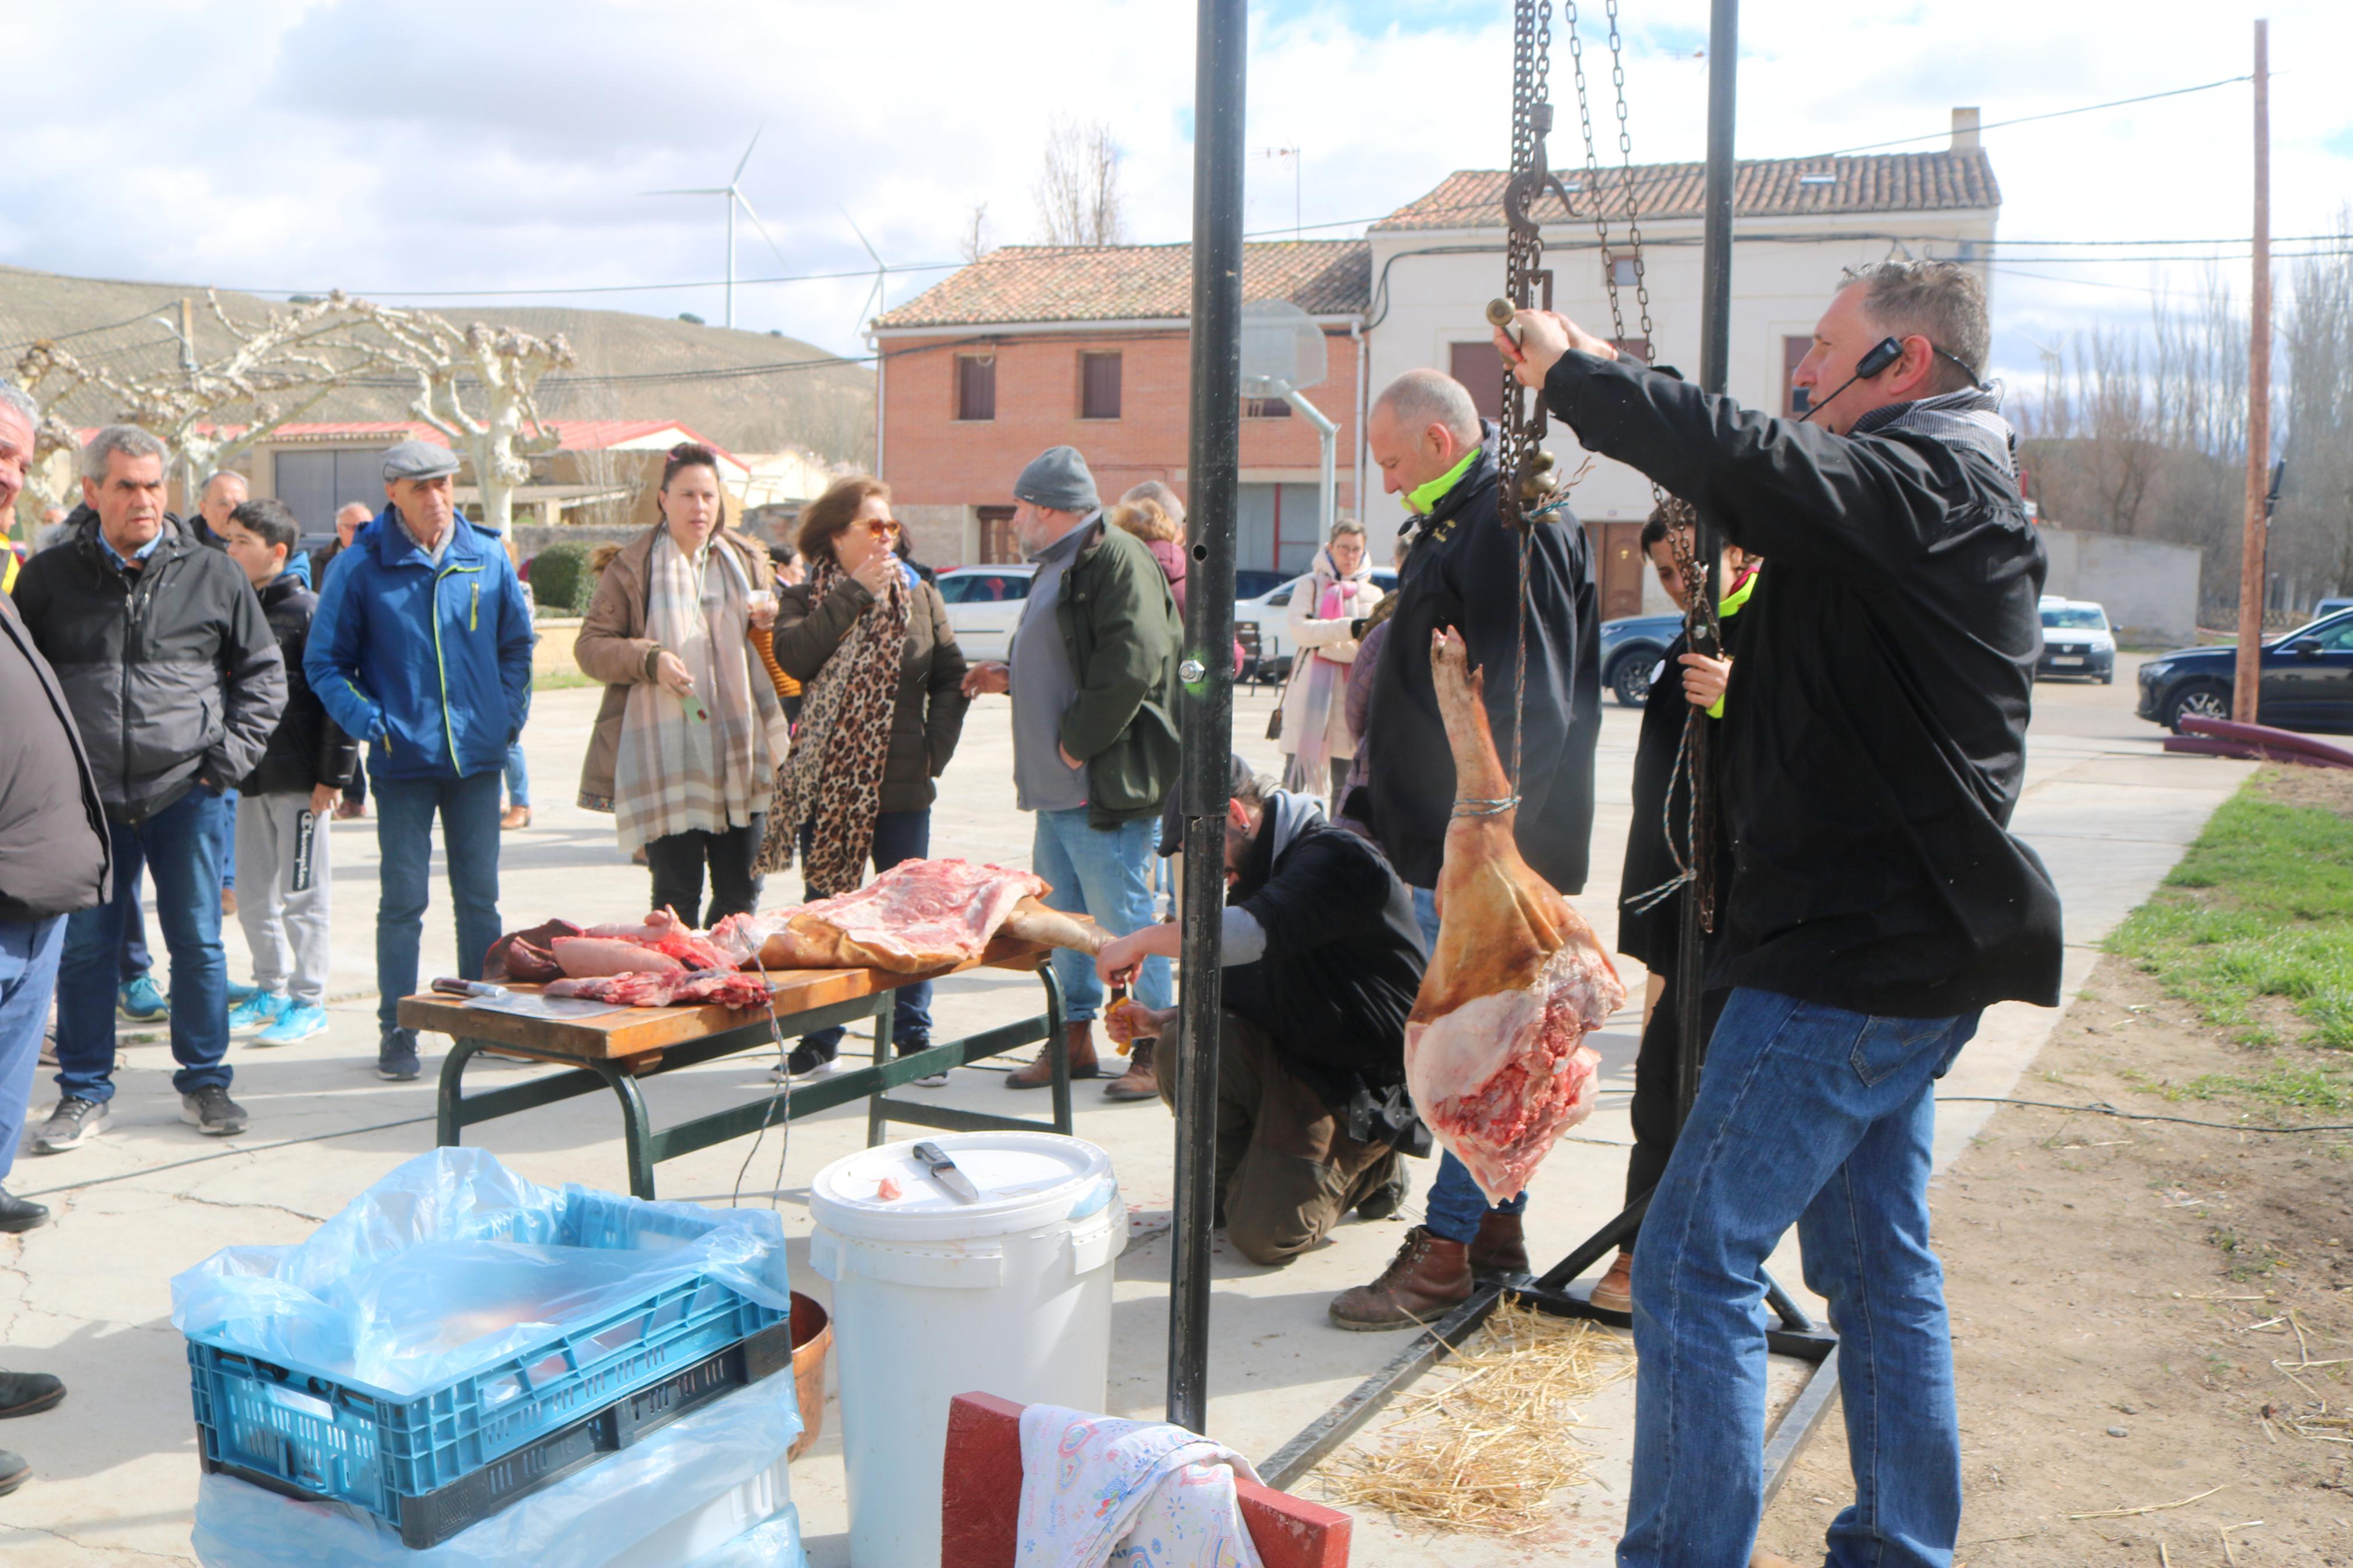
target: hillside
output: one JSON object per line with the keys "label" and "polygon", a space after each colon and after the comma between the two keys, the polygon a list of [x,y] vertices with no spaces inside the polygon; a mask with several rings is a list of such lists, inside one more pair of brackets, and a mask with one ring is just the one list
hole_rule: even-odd
{"label": "hillside", "polygon": [[[837,358],[798,340],[610,310],[492,305],[433,305],[433,310],[461,328],[476,321],[545,336],[561,331],[579,356],[579,366],[541,383],[542,414],[552,419],[659,418],[680,420],[734,451],[761,452],[801,445],[829,458],[852,459],[872,452],[873,375],[870,367]],[[0,374],[33,340],[48,337],[87,362],[101,358],[132,371],[164,370],[178,363],[178,343],[154,316],[174,316],[183,296],[195,300],[195,341],[206,361],[227,352],[232,341],[208,309],[203,287],[93,280],[0,266]],[[389,383],[343,388],[305,417],[311,419],[403,418],[412,388]],[[65,414],[79,423],[100,424],[114,413],[101,395],[85,392],[68,403]],[[223,293],[221,304],[241,324],[259,321],[274,303],[250,295]]]}

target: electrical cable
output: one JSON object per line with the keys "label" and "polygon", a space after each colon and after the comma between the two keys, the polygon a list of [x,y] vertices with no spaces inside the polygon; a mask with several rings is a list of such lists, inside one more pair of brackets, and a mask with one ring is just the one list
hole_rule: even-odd
{"label": "electrical cable", "polygon": [[2082,1105],[2004,1097],[1937,1095],[1936,1103],[1981,1103],[2021,1106],[2104,1115],[2125,1120],[2167,1122],[2217,1130],[2269,1134],[2286,1134],[2353,1131],[2353,1124],[2316,1124],[2301,1126],[2261,1126],[2222,1122],[2160,1114],[2129,1112],[2102,1102]]}
{"label": "electrical cable", "polygon": [[[1981,124],[1975,129],[1980,132],[2060,118],[2200,92],[2253,79],[2251,75],[2243,74],[2211,82],[2073,108]],[[1847,148],[1813,155],[1817,157],[1833,157],[1945,138],[1951,134],[1950,127],[1947,130]]]}

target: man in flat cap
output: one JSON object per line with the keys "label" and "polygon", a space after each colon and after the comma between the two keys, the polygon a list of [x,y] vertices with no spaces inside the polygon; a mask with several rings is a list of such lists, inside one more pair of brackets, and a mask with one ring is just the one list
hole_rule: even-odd
{"label": "man in flat cap", "polygon": [[248,1115],[228,1095],[227,966],[220,939],[224,793],[258,762],[287,699],[283,660],[260,605],[237,564],[164,510],[166,447],[145,429],[120,424],[99,430],[80,450],[84,516],[67,542],[28,561],[15,591],[16,606],[37,649],[54,669],[98,784],[113,868],[105,902],[68,914],[58,981],[58,1101],[31,1142],[35,1152],[53,1154],[78,1148],[108,1126],[115,1087],[117,981],[126,923],[137,901],[137,879],[125,869],[144,863],[154,879],[158,920],[171,959],[170,1037],[182,1120],[211,1137],[244,1132]]}
{"label": "man in flat cap", "polygon": [[414,1033],[397,1026],[397,1002],[417,991],[434,818],[438,813],[455,917],[459,973],[479,979],[488,948],[499,934],[498,873],[501,780],[505,756],[527,719],[534,634],[519,579],[501,544],[457,513],[452,489],[459,458],[446,447],[410,439],[384,455],[386,509],[346,548],[322,592],[303,663],[309,682],[340,728],[370,744],[366,765],[377,812],[382,880],[376,936],[380,1037],[377,1074],[389,1081],[414,1079],[420,1070]]}
{"label": "man in flat cap", "polygon": [[[1154,920],[1148,876],[1163,800],[1176,779],[1179,621],[1166,575],[1141,540],[1104,522],[1092,473],[1078,450],[1060,445],[1032,459],[1014,484],[1016,537],[1037,568],[1006,663],[978,663],[965,679],[967,694],[1009,693],[1013,705],[1017,804],[1036,816],[1033,869],[1051,885],[1050,905],[1090,916],[1115,935],[1125,935]],[[1092,1035],[1103,992],[1088,954],[1058,951],[1051,961],[1066,998],[1071,1077],[1096,1078],[1100,1072]],[[1158,1098],[1151,1039],[1135,1041],[1128,1072],[1106,1089],[1113,1099],[1142,1100]],[[1167,960],[1145,959],[1134,985],[1137,1004],[1158,1011],[1171,1005]],[[1010,1075],[1011,1088],[1035,1088],[1050,1081],[1047,1057]]]}

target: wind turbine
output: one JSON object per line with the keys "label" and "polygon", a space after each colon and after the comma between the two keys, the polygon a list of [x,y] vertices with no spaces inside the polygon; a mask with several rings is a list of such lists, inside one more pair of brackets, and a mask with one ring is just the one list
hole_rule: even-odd
{"label": "wind turbine", "polygon": [[726,273],[724,326],[733,328],[733,300],[736,272],[735,260],[735,210],[738,204],[782,264],[786,260],[740,187],[740,179],[765,129],[765,122],[755,132],[725,186],[666,190],[640,193],[647,195],[721,195],[726,199]]}
{"label": "wind turbine", "polygon": [[862,333],[867,331],[867,325],[887,301],[886,286],[889,268],[862,231],[845,208],[838,208],[877,268],[875,281],[860,310],[856,329]]}

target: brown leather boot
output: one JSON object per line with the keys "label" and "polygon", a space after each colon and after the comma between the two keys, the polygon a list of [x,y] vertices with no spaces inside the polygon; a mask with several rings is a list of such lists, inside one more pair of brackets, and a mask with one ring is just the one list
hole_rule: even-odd
{"label": "brown leather boot", "polygon": [[1530,1272],[1529,1258],[1525,1248],[1521,1215],[1491,1209],[1483,1216],[1478,1232],[1468,1248],[1469,1262],[1474,1277],[1482,1279],[1507,1275],[1524,1275]]}
{"label": "brown leather boot", "polygon": [[1122,1077],[1105,1086],[1105,1098],[1118,1101],[1132,1101],[1159,1099],[1159,1087],[1155,1067],[1156,1039],[1150,1037],[1139,1037],[1131,1044],[1128,1068]]}
{"label": "brown leather boot", "polygon": [[1335,1328],[1364,1331],[1425,1326],[1433,1323],[1469,1297],[1473,1284],[1466,1245],[1436,1237],[1425,1226],[1413,1226],[1391,1263],[1375,1282],[1345,1291],[1329,1302],[1328,1314]]}
{"label": "brown leather boot", "polygon": [[1621,1247],[1609,1269],[1592,1289],[1589,1300],[1591,1305],[1613,1311],[1631,1312],[1630,1279],[1632,1252]]}
{"label": "brown leather boot", "polygon": [[[1070,1077],[1073,1081],[1097,1078],[1100,1073],[1093,1040],[1092,1021],[1066,1024],[1066,1037],[1069,1042]],[[1007,1079],[1008,1088],[1022,1089],[1049,1087],[1052,1080],[1050,1052],[1042,1050],[1032,1062],[1014,1071]]]}

